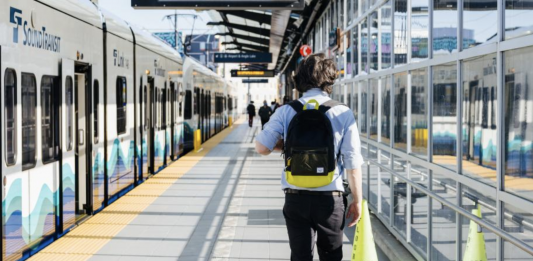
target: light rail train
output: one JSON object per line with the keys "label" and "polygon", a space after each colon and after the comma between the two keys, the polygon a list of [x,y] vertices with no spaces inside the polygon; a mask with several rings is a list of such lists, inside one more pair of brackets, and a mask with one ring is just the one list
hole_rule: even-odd
{"label": "light rail train", "polygon": [[0,4],[0,110],[2,190],[2,260],[14,260],[27,258],[67,232],[83,219],[98,212],[124,194],[193,148],[194,133],[200,131],[203,142],[229,125],[239,112],[235,87],[189,57],[183,59],[177,52],[141,29],[131,25],[87,0],[2,0]]}

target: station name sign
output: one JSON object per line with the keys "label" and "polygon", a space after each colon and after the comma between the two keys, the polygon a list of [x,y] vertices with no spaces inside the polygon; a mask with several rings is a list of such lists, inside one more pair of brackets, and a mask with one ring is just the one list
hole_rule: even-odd
{"label": "station name sign", "polygon": [[247,83],[268,83],[268,79],[243,79],[242,82],[246,84]]}
{"label": "station name sign", "polygon": [[252,71],[250,70],[231,70],[231,76],[234,77],[263,77],[261,78],[269,77],[273,77],[276,75],[275,74],[274,70],[265,70],[261,71],[257,70]]}
{"label": "station name sign", "polygon": [[214,62],[217,63],[272,63],[272,53],[258,52],[250,52],[248,53],[214,53]]}

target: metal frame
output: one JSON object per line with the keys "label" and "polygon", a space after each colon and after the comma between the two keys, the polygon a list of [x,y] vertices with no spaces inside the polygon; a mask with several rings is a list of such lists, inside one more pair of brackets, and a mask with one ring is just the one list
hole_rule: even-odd
{"label": "metal frame", "polygon": [[[463,230],[461,221],[465,218],[472,220],[492,233],[496,236],[496,261],[504,260],[504,240],[533,255],[533,247],[504,230],[504,218],[510,219],[513,215],[504,212],[504,204],[515,206],[533,215],[533,202],[504,190],[504,181],[505,175],[503,150],[497,150],[497,181],[495,186],[487,184],[476,179],[462,174],[463,154],[462,148],[463,96],[463,76],[462,67],[465,60],[491,54],[496,54],[497,66],[497,113],[498,117],[497,142],[499,148],[503,148],[506,142],[504,138],[505,133],[504,82],[504,51],[533,46],[533,35],[522,36],[504,41],[504,0],[498,0],[498,16],[497,41],[462,50],[463,0],[458,0],[457,7],[458,24],[457,33],[457,51],[448,55],[433,57],[432,30],[428,30],[428,59],[414,63],[411,62],[411,52],[408,52],[407,64],[395,66],[394,50],[391,51],[391,68],[376,71],[366,75],[352,75],[351,78],[345,77],[338,80],[335,85],[357,84],[359,111],[358,126],[362,123],[362,104],[361,87],[367,86],[366,119],[367,132],[359,137],[370,154],[370,146],[377,148],[378,159],[374,160],[365,155],[367,167],[367,199],[370,193],[370,166],[372,165],[391,174],[391,209],[389,218],[382,215],[380,206],[368,205],[397,239],[419,260],[430,260],[432,255],[433,221],[432,208],[435,200],[456,212],[456,233],[455,256],[456,260],[462,260],[462,238]],[[433,66],[455,63],[457,70],[457,88],[456,113],[457,123],[456,152],[457,170],[451,170],[433,163],[433,125],[432,121],[433,109]],[[381,124],[378,120],[378,140],[370,139],[370,85],[370,79],[377,79],[380,90],[384,81],[389,75],[391,96],[390,105],[391,115],[394,115],[395,102],[393,98],[395,93],[394,73],[408,72],[408,105],[407,152],[394,149],[394,116],[390,120],[390,141],[388,145],[381,142]],[[412,245],[410,236],[411,224],[407,221],[405,238],[394,228],[394,214],[392,201],[394,194],[394,179],[406,182],[408,189],[414,188],[428,195],[427,218],[427,243],[426,256],[420,254]],[[411,153],[411,71],[427,67],[428,87],[428,97],[427,104],[428,116],[427,159],[419,158]],[[489,223],[489,221],[478,218],[462,207],[463,185],[472,188],[482,194],[495,195],[496,206],[482,205],[496,212],[496,224]],[[435,172],[456,182],[456,198],[451,201],[433,192],[433,176]],[[361,5],[358,9],[359,15],[355,14],[352,20],[348,21],[345,13],[345,28],[343,33],[350,33],[364,19],[369,19],[371,14],[388,1],[380,0],[361,15]],[[411,180],[412,164],[428,169],[428,187],[424,187]],[[407,177],[394,171],[394,157],[406,160]],[[407,8],[408,51],[411,47],[410,36],[411,0]],[[433,28],[433,1],[428,1],[429,28]],[[391,156],[390,164],[381,164],[381,152],[388,152]],[[408,211],[405,216],[410,216],[411,202],[409,192],[407,201]],[[393,13],[391,29],[394,35],[395,26]],[[362,63],[352,58],[352,62],[357,62],[361,73]],[[361,45],[361,28],[359,28],[359,49]],[[394,13],[395,1],[391,0],[391,8]],[[370,49],[367,56],[367,64],[370,65]],[[325,47],[320,52],[327,53],[329,48]],[[391,37],[391,45],[394,49],[394,37]],[[328,27],[329,20],[321,26]],[[377,109],[381,111],[381,103]],[[378,187],[382,185],[378,179]],[[369,30],[371,24],[367,21]],[[370,34],[367,40],[370,42]]]}

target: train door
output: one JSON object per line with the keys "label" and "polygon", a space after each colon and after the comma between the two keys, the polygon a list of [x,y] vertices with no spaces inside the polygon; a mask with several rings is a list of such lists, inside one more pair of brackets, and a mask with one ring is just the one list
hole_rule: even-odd
{"label": "train door", "polygon": [[160,127],[160,133],[163,137],[162,149],[164,150],[162,161],[161,165],[166,165],[167,163],[167,158],[169,154],[169,138],[167,134],[167,84],[165,81],[164,88],[161,90],[160,103],[161,108],[160,111],[161,122]]}
{"label": "train door", "polygon": [[91,78],[90,80],[91,71],[90,66],[81,64],[76,64],[74,74],[74,105],[75,115],[74,119],[75,123],[75,166],[75,195],[76,207],[75,211],[76,219],[79,219],[90,213],[92,208],[90,192],[91,194],[90,163],[90,158],[91,152],[89,135],[90,129],[90,110],[88,109],[91,103]]}
{"label": "train door", "polygon": [[140,164],[139,168],[142,174],[141,175],[143,180],[147,180],[149,173],[149,156],[148,158],[149,152],[148,125],[149,113],[148,98],[149,94],[148,90],[149,82],[147,75],[143,75],[141,81],[140,96],[139,94],[140,100],[139,114],[140,122],[139,126],[140,144]]}
{"label": "train door", "polygon": [[205,130],[204,126],[205,122],[205,107],[204,109],[205,103],[205,94],[203,89],[201,90],[200,99],[200,106],[199,104],[200,109],[199,118],[200,116],[200,121],[199,128],[201,132],[202,138],[202,144],[205,140]]}
{"label": "train door", "polygon": [[154,85],[154,78],[150,77],[148,79],[147,101],[145,105],[147,109],[145,124],[147,124],[147,131],[148,137],[147,142],[148,152],[147,150],[148,164],[148,169],[149,173],[155,173],[154,163],[155,165],[155,145],[154,141],[155,131],[154,127],[155,123],[155,118],[153,117],[156,113],[155,100],[156,95]]}

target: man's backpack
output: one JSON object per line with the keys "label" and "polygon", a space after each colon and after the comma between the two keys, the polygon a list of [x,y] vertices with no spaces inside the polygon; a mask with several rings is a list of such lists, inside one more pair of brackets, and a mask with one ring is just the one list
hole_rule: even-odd
{"label": "man's backpack", "polygon": [[[288,104],[297,112],[289,124],[287,136],[284,146],[285,164],[286,179],[289,184],[299,187],[306,188],[312,188],[321,187],[329,184],[333,181],[336,165],[336,159],[334,141],[334,134],[331,122],[325,113],[331,108],[343,104],[337,101],[330,100],[321,105],[317,101],[313,99],[304,104],[297,100],[293,101]],[[310,110],[310,106],[314,106]]]}

